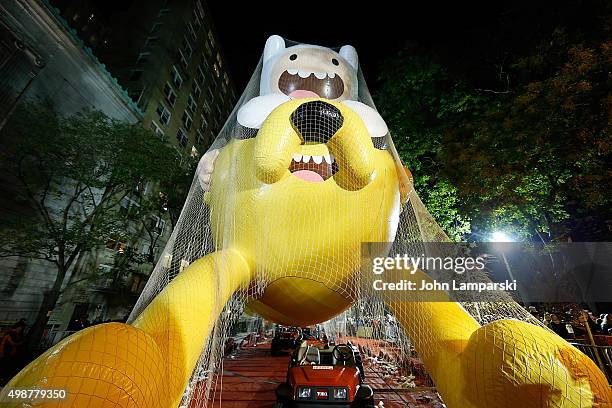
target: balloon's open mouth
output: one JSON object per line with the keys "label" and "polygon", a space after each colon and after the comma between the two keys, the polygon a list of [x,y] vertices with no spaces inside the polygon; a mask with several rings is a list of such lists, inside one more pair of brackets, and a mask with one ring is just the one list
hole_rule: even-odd
{"label": "balloon's open mouth", "polygon": [[363,121],[359,120],[357,114],[341,103],[322,99],[291,99],[272,111],[259,131],[255,140],[254,153],[256,177],[261,182],[270,185],[286,179],[294,186],[296,179],[309,183],[323,182],[322,188],[334,186],[347,191],[356,191],[362,189],[375,179],[376,151]]}
{"label": "balloon's open mouth", "polygon": [[338,170],[338,166],[334,158],[331,154],[323,155],[307,155],[298,153],[294,153],[288,170],[296,177],[309,182],[321,182],[326,180],[335,174]]}
{"label": "balloon's open mouth", "polygon": [[344,84],[340,76],[332,72],[311,72],[303,70],[293,69],[288,69],[279,77],[278,85],[281,92],[294,98],[317,97],[332,99],[339,98],[344,92]]}

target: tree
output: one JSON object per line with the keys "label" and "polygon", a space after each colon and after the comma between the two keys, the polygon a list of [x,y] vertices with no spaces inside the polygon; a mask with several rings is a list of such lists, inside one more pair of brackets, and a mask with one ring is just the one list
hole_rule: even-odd
{"label": "tree", "polygon": [[[199,161],[197,157],[188,156],[182,158],[180,165],[174,167],[172,172],[166,179],[162,181],[159,187],[160,191],[158,208],[167,213],[173,230],[177,222],[190,189],[194,174],[196,170]],[[157,207],[157,201],[153,204]]]}
{"label": "tree", "polygon": [[462,203],[458,190],[441,172],[443,164],[438,158],[444,148],[442,141],[449,120],[455,115],[463,113],[473,100],[460,89],[460,84],[452,82],[442,66],[425,57],[413,56],[406,52],[401,52],[394,58],[389,60],[379,79],[382,85],[374,95],[379,108],[393,134],[396,147],[400,156],[413,175],[415,188],[426,206],[451,239],[458,240],[470,229],[470,217],[461,211]]}
{"label": "tree", "polygon": [[538,26],[531,24],[533,15],[513,5],[505,6],[503,14],[510,16],[498,32],[512,33],[510,41],[493,34],[477,38],[462,49],[437,49],[435,54],[428,49],[408,48],[389,60],[381,73],[379,89],[374,98],[394,135],[399,153],[415,176],[415,188],[434,217],[446,232],[455,239],[473,232],[490,231],[500,228],[526,239],[547,233],[547,239],[564,239],[573,236],[576,220],[594,218],[600,219],[598,239],[610,239],[610,233],[605,226],[612,202],[612,179],[609,166],[611,149],[611,102],[609,73],[612,69],[612,47],[609,24],[596,15],[609,16],[610,2],[596,2],[595,11],[575,10],[573,4],[559,14],[566,17],[580,12],[573,21],[582,22],[571,26],[564,18],[544,20]]}
{"label": "tree", "polygon": [[0,230],[0,257],[23,257],[42,260],[52,267],[54,282],[51,288],[44,293],[41,306],[29,333],[28,343],[32,350],[37,346],[46,326],[50,312],[55,306],[71,269],[82,255],[105,244],[110,237],[125,236],[128,219],[120,211],[120,202],[132,194],[138,183],[144,180],[154,183],[162,182],[175,173],[178,162],[177,152],[152,133],[136,124],[125,123],[112,119],[97,111],[87,111],[68,117],[60,117],[45,105],[31,104],[17,109],[2,131],[3,156],[2,165],[5,178],[12,178],[17,185],[16,208],[23,208],[19,216],[6,217]]}
{"label": "tree", "polygon": [[159,180],[155,185],[154,194],[137,194],[133,196],[136,204],[128,214],[128,219],[140,227],[148,242],[147,254],[143,256],[133,250],[133,245],[128,245],[126,251],[116,254],[114,270],[118,272],[122,271],[124,275],[134,271],[134,267],[146,263],[154,263],[160,239],[167,228],[166,221],[170,221],[170,227],[172,231],[177,222],[188,193],[198,161],[195,157],[188,156],[183,158],[167,175],[163,180]]}

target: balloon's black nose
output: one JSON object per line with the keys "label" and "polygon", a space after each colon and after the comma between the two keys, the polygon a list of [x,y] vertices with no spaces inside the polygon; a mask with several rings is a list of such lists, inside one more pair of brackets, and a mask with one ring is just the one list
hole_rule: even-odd
{"label": "balloon's black nose", "polygon": [[304,142],[327,143],[341,127],[344,119],[340,111],[334,106],[328,103],[321,101],[312,101],[301,104],[292,114],[291,121],[293,126]]}

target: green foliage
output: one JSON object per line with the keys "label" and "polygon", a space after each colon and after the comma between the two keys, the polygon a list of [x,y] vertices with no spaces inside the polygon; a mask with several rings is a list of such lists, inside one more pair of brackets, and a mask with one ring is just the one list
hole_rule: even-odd
{"label": "green foliage", "polygon": [[[36,319],[29,332],[28,345],[37,347],[49,317],[59,298],[69,270],[80,256],[113,240],[125,243],[136,242],[141,231],[134,227],[134,216],[121,210],[121,200],[137,196],[144,197],[137,187],[146,184],[171,188],[177,173],[183,174],[181,154],[138,124],[129,124],[114,120],[97,111],[87,111],[68,117],[60,117],[48,107],[40,104],[31,104],[18,107],[0,134],[1,152],[0,170],[5,183],[12,184],[15,195],[9,210],[0,215],[2,222],[0,226],[0,257],[23,257],[47,261],[54,266],[53,286],[45,292]],[[140,264],[144,263],[143,257],[133,247],[129,246],[115,256],[112,274],[113,282],[121,281]],[[90,270],[81,271],[81,277],[74,282],[104,277],[95,266],[89,264]],[[142,211],[152,209],[146,206],[137,212],[144,224],[149,216]],[[159,203],[161,193],[152,193]],[[179,190],[189,187],[175,186]],[[181,206],[182,202],[171,205]]]}
{"label": "green foliage", "polygon": [[567,235],[572,215],[608,208],[612,205],[610,115],[612,106],[609,73],[612,69],[612,42],[595,39],[587,43],[579,41],[561,29],[556,29],[523,52],[510,57],[500,71],[502,86],[497,89],[480,89],[469,76],[454,73],[428,53],[413,54],[401,53],[388,63],[381,76],[381,89],[376,94],[376,101],[393,134],[400,155],[415,177],[415,188],[432,214],[449,235],[456,239],[470,231],[470,224],[482,232],[500,228],[524,238],[544,232],[556,240]]}
{"label": "green foliage", "polygon": [[437,159],[445,147],[442,143],[448,119],[459,113],[464,112],[474,103],[470,96],[458,90],[459,85],[452,82],[441,66],[425,58],[409,56],[405,53],[401,53],[396,59],[391,60],[381,76],[382,88],[375,94],[378,106],[393,133],[397,150],[404,163],[411,171],[414,177],[415,189],[429,210],[451,239],[458,240],[470,229],[470,218],[460,211],[461,203],[457,188],[441,173],[443,164]]}
{"label": "green foliage", "polygon": [[128,220],[120,211],[120,201],[133,193],[135,186],[145,180],[151,183],[161,183],[174,177],[180,159],[176,151],[164,143],[151,132],[138,125],[116,121],[97,111],[88,111],[64,118],[57,115],[45,105],[31,104],[18,109],[2,131],[4,172],[15,177],[18,192],[16,200],[22,204],[23,210],[19,217],[7,217],[1,230],[3,246],[2,256],[20,255],[49,261],[57,265],[59,276],[63,275],[80,254],[102,245],[111,237],[129,238]]}

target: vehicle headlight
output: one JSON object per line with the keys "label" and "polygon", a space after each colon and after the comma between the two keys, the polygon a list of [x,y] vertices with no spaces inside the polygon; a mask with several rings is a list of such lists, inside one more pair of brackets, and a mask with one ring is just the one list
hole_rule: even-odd
{"label": "vehicle headlight", "polygon": [[347,389],[345,388],[335,388],[333,392],[334,399],[347,399]]}
{"label": "vehicle headlight", "polygon": [[298,388],[298,398],[310,398],[311,394],[311,389],[309,388],[305,388],[302,387]]}

